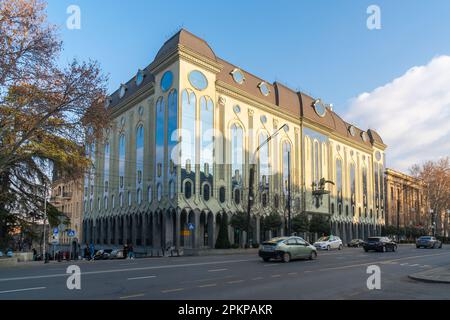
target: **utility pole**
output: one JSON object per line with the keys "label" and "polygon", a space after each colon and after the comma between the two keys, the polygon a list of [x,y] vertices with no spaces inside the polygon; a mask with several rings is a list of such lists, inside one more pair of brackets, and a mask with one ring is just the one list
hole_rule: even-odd
{"label": "utility pole", "polygon": [[256,153],[267,143],[273,138],[283,129],[288,125],[284,124],[271,135],[257,147],[251,158],[249,158],[249,190],[248,195],[247,218],[247,225],[246,227],[247,237],[246,241],[249,246],[250,223],[251,219],[251,208],[253,203],[254,195],[253,189],[254,183],[254,162]]}
{"label": "utility pole", "polygon": [[43,247],[44,263],[48,263],[48,261],[46,251],[46,229],[47,211],[46,213],[47,207],[47,192],[46,183],[44,183],[44,214],[43,233]]}

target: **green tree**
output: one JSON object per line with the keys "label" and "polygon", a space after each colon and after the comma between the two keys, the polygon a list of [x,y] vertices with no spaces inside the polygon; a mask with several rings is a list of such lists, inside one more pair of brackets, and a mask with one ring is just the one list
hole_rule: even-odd
{"label": "green tree", "polygon": [[228,235],[228,225],[227,221],[226,216],[222,215],[219,219],[220,226],[217,240],[215,246],[216,249],[228,249],[231,247]]}
{"label": "green tree", "polygon": [[292,230],[295,232],[299,233],[308,232],[310,227],[308,218],[306,214],[299,214],[294,217],[291,222],[292,224]]}
{"label": "green tree", "polygon": [[[109,116],[104,107],[106,92],[106,78],[101,73],[98,65],[95,61],[81,62],[74,60],[64,68],[58,63],[59,55],[62,50],[62,42],[57,38],[56,27],[48,24],[46,20],[45,2],[40,0],[1,0],[0,5],[0,243],[5,242],[8,236],[21,220],[30,219],[30,212],[35,213],[36,221],[43,218],[44,199],[51,182],[52,168],[57,167],[61,175],[69,179],[80,177],[90,164],[84,153],[84,143],[99,139],[103,128],[109,125]],[[47,212],[50,219],[57,218],[61,214],[54,214],[54,208],[49,204]]]}
{"label": "green tree", "polygon": [[239,212],[234,215],[233,215],[231,219],[230,224],[234,229],[239,231],[240,238],[242,239],[242,235],[244,231],[247,231],[248,225],[248,217],[246,213],[242,212]]}
{"label": "green tree", "polygon": [[327,218],[323,215],[317,214],[315,216],[314,214],[310,222],[310,232],[317,233],[320,235],[325,234],[325,235],[329,235],[331,231],[331,227],[329,222]]}
{"label": "green tree", "polygon": [[264,218],[262,221],[262,225],[263,231],[267,231],[276,230],[280,228],[282,224],[282,220],[280,216],[277,212],[272,212],[272,213],[265,217]]}

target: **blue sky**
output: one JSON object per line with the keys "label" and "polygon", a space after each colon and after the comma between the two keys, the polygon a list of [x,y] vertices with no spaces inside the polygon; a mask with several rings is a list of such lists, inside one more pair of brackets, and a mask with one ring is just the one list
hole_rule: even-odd
{"label": "blue sky", "polygon": [[[337,112],[344,115],[351,110],[351,100],[365,92],[369,93],[403,75],[412,67],[427,65],[434,57],[450,55],[450,0],[421,1],[417,0],[402,0],[390,1],[372,0],[308,1],[304,0],[288,1],[176,1],[136,0],[132,1],[48,0],[48,20],[60,26],[61,37],[64,42],[64,51],[60,61],[65,62],[75,57],[82,59],[92,58],[99,61],[103,69],[110,77],[109,87],[111,92],[134,75],[138,68],[148,66],[163,43],[182,26],[206,40],[218,56],[250,72],[271,82],[277,80],[293,88],[302,90],[333,104]],[[68,15],[65,10],[73,3],[81,8],[81,30],[69,30],[64,26]],[[374,4],[381,8],[381,30],[370,30],[366,27],[367,7]],[[368,125],[364,119],[354,119],[359,126]]]}

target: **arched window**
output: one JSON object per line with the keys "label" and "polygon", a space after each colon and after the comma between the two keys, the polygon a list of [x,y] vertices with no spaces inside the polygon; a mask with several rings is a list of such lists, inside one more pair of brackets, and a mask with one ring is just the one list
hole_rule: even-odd
{"label": "arched window", "polygon": [[243,131],[241,127],[234,123],[231,127],[231,160],[232,190],[238,187],[242,187],[242,174],[244,170],[244,152],[243,135]]}
{"label": "arched window", "polygon": [[350,191],[353,203],[354,203],[356,199],[355,196],[356,198],[355,192],[356,194],[356,182],[355,169],[355,165],[356,164],[352,163],[350,165]]}
{"label": "arched window", "polygon": [[131,206],[132,202],[132,196],[130,191],[128,191],[128,206]]}
{"label": "arched window", "polygon": [[374,168],[375,186],[375,198],[376,205],[378,208],[379,194],[379,177],[378,172],[379,174],[378,164],[376,161],[374,164]]}
{"label": "arched window", "polygon": [[334,214],[335,210],[335,206],[333,202],[331,205],[331,213]]}
{"label": "arched window", "polygon": [[139,187],[139,189],[137,189],[137,203],[139,206],[142,202],[142,191]]}
{"label": "arched window", "polygon": [[162,197],[162,185],[159,183],[157,186],[157,200],[160,201],[161,201]]}
{"label": "arched window", "polygon": [[317,184],[319,182],[321,173],[320,171],[321,165],[320,156],[319,143],[318,141],[314,141],[313,158],[313,166],[314,178],[314,182]]}
{"label": "arched window", "polygon": [[111,197],[111,201],[112,209],[115,209],[115,197],[113,194]]}
{"label": "arched window", "polygon": [[168,167],[168,176],[173,178],[176,174],[175,167],[179,162],[177,151],[175,148],[178,142],[178,99],[177,90],[174,89],[169,92],[168,99],[168,147],[169,161],[170,165]]}
{"label": "arched window", "polygon": [[239,205],[241,200],[241,190],[237,188],[234,191],[234,201],[236,205]]}
{"label": "arched window", "polygon": [[265,132],[261,132],[259,136],[259,144],[261,147],[259,151],[259,188],[260,192],[266,192],[269,188],[269,178],[270,174],[269,157],[269,144],[264,142],[268,139],[268,134]]}
{"label": "arched window", "polygon": [[123,192],[120,192],[119,195],[119,205],[122,209],[123,205]]}
{"label": "arched window", "polygon": [[164,159],[164,149],[165,129],[164,125],[165,123],[165,105],[164,98],[160,97],[157,101],[156,105],[155,126],[155,148],[156,160],[155,171],[156,177],[160,178],[162,175],[162,171],[161,169],[163,165]]}
{"label": "arched window", "polygon": [[209,171],[213,166],[213,157],[214,147],[213,143],[214,139],[214,106],[213,102],[211,98],[203,95],[200,99],[200,137],[201,141],[200,162],[200,168],[203,173],[207,176],[213,173]]}
{"label": "arched window", "polygon": [[380,190],[380,197],[381,201],[380,201],[382,209],[384,206],[383,207],[384,200],[383,202],[384,196],[384,167],[381,163],[379,166],[379,172]]}
{"label": "arched window", "polygon": [[363,195],[363,204],[366,208],[367,206],[368,194],[368,190],[367,173],[367,168],[364,166],[362,170]]}
{"label": "arched window", "polygon": [[282,185],[283,191],[286,197],[288,195],[288,191],[290,187],[291,182],[289,177],[291,169],[291,146],[289,142],[285,141],[284,141],[282,145],[282,153],[283,157],[282,166]]}
{"label": "arched window", "polygon": [[268,197],[267,192],[263,192],[261,198],[262,205],[263,207],[267,207],[268,201]]}
{"label": "arched window", "polygon": [[195,170],[195,166],[189,165],[195,163],[195,146],[196,136],[195,132],[196,124],[196,96],[194,92],[186,89],[182,91],[181,122],[181,163],[182,169],[190,171],[189,166],[192,172]]}
{"label": "arched window", "polygon": [[126,148],[125,135],[121,134],[119,138],[119,189],[123,191],[124,185],[125,163],[126,152]]}
{"label": "arched window", "polygon": [[226,201],[226,192],[225,187],[221,186],[223,187],[220,187],[219,192],[219,200],[222,204],[223,203]]}
{"label": "arched window", "polygon": [[209,201],[210,197],[210,185],[207,183],[205,183],[203,187],[203,198],[205,201]]}
{"label": "arched window", "polygon": [[108,191],[109,178],[110,160],[110,146],[109,142],[107,142],[104,147],[104,193],[107,193]]}
{"label": "arched window", "polygon": [[152,191],[152,187],[150,186],[148,186],[147,191],[147,199],[148,203],[151,203],[152,201],[152,195],[153,197]]}
{"label": "arched window", "polygon": [[338,202],[342,202],[342,162],[340,159],[336,159],[336,185]]}
{"label": "arched window", "polygon": [[139,125],[136,130],[136,187],[138,190],[141,186],[142,187],[144,160],[144,129],[143,125]]}
{"label": "arched window", "polygon": [[105,210],[108,210],[108,198],[106,195],[104,198],[104,206]]}
{"label": "arched window", "polygon": [[186,181],[184,185],[184,194],[186,199],[190,199],[192,195],[192,183],[190,181]]}
{"label": "arched window", "polygon": [[175,195],[176,191],[175,193],[175,185],[174,181],[170,181],[169,184],[169,197],[170,199],[174,199]]}

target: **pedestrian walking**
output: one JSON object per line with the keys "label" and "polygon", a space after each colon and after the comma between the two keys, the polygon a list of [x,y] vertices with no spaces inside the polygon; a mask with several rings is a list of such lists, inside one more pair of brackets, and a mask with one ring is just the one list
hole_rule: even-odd
{"label": "pedestrian walking", "polygon": [[134,250],[132,245],[131,242],[128,246],[128,258],[130,259],[134,259]]}
{"label": "pedestrian walking", "polygon": [[91,243],[89,248],[90,250],[90,259],[93,260],[94,260],[95,250],[94,244],[92,243]]}
{"label": "pedestrian walking", "polygon": [[123,249],[123,257],[125,260],[128,256],[128,245],[126,244],[124,244]]}

